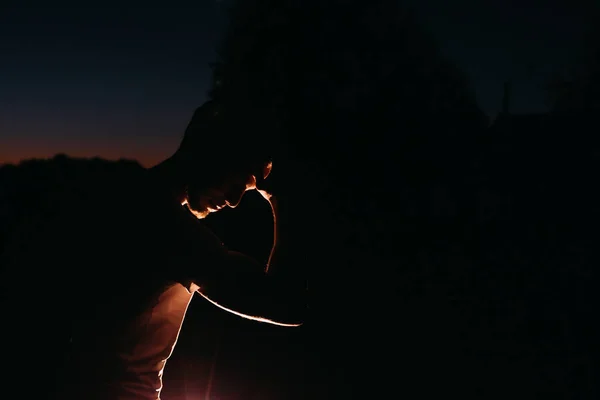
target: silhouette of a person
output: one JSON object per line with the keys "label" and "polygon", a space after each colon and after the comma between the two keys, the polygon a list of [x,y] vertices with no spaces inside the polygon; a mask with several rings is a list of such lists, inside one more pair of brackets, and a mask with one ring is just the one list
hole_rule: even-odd
{"label": "silhouette of a person", "polygon": [[[7,253],[4,299],[12,352],[8,362],[12,384],[36,394],[37,398],[53,398],[57,382],[69,380],[68,389],[59,398],[89,399],[156,400],[160,398],[164,366],[175,346],[189,303],[196,292],[219,306],[239,315],[265,322],[294,326],[300,324],[305,307],[301,285],[295,291],[279,277],[265,273],[265,266],[242,254],[229,250],[197,219],[224,208],[237,206],[245,192],[260,186],[272,170],[269,155],[259,149],[238,148],[220,133],[222,120],[214,103],[209,101],[195,112],[179,148],[173,156],[153,168],[130,171],[109,182],[99,182],[93,193],[83,194],[78,207],[69,206],[44,219],[44,223],[23,228]],[[66,348],[72,348],[68,370],[61,361]]]}

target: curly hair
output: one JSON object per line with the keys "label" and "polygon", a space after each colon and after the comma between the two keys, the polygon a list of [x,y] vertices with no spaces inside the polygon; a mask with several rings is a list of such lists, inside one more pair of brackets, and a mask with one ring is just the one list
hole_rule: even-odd
{"label": "curly hair", "polygon": [[223,167],[225,173],[231,172],[235,173],[242,172],[260,176],[265,165],[269,163],[273,156],[275,145],[272,135],[260,131],[260,119],[247,113],[235,113],[213,100],[209,100],[195,111],[189,124],[177,152],[177,156],[183,159],[191,165],[200,170],[203,166],[216,163]]}

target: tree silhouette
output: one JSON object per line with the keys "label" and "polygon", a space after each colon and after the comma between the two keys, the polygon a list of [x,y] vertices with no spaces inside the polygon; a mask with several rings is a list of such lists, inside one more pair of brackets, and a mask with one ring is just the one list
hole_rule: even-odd
{"label": "tree silhouette", "polygon": [[578,111],[591,112],[600,108],[600,29],[595,22],[586,32],[582,40],[580,53],[573,63],[563,72],[554,74],[549,81],[546,88],[549,102],[552,110],[557,113],[561,113]]}
{"label": "tree silhouette", "polygon": [[83,159],[71,158],[61,153],[50,159],[35,159],[25,160],[16,165],[8,164],[0,166],[0,273],[2,268],[2,258],[3,248],[13,233],[25,220],[34,221],[44,224],[50,216],[57,215],[63,210],[68,209],[84,199],[88,193],[113,180],[134,174],[142,168],[136,161],[127,160],[109,161],[97,158],[89,159]]}
{"label": "tree silhouette", "polygon": [[[398,335],[398,341],[416,340],[411,360],[444,348],[442,344],[425,350],[418,336],[425,329],[417,323],[427,311],[422,303],[410,312],[407,299],[438,290],[432,276],[444,268],[420,256],[431,243],[448,235],[450,227],[461,219],[456,207],[449,206],[459,194],[465,170],[474,150],[474,139],[488,125],[464,74],[440,52],[433,38],[424,30],[413,13],[392,0],[369,1],[276,1],[238,0],[231,9],[231,21],[215,63],[211,95],[231,117],[232,134],[255,134],[256,140],[277,137],[284,156],[274,161],[273,180],[281,173],[280,190],[290,211],[284,217],[293,231],[288,243],[290,253],[304,255],[291,262],[308,271],[312,283],[312,318],[320,329],[320,345],[343,360],[360,355],[345,350],[334,338],[359,314],[383,321],[395,314],[403,315],[403,333],[388,325],[386,336]],[[370,328],[357,321],[351,337],[361,343],[360,335]],[[373,299],[349,294],[348,288],[363,288]],[[394,354],[394,343],[387,353]],[[442,307],[434,315],[442,316]]]}
{"label": "tree silhouette", "polygon": [[[396,196],[396,184],[401,178],[419,186],[442,177],[456,179],[472,155],[475,137],[487,123],[464,74],[440,52],[435,42],[422,27],[413,13],[393,0],[365,2],[355,0],[339,1],[235,1],[231,9],[231,18],[215,64],[211,95],[232,118],[229,123],[233,135],[253,135],[256,141],[278,139],[288,156],[305,163],[310,160],[326,187],[335,182],[335,193],[322,187],[322,196],[331,195],[340,214],[365,214],[364,204],[374,197]],[[367,185],[374,192],[363,201],[355,188]],[[400,204],[385,213],[393,213],[404,207]],[[280,163],[276,169],[288,168]]]}
{"label": "tree silhouette", "polygon": [[415,118],[426,120],[425,115],[443,117],[448,131],[449,116],[468,115],[469,120],[478,121],[482,116],[465,77],[455,66],[441,55],[435,43],[419,25],[411,12],[402,8],[397,1],[381,0],[367,3],[356,1],[237,1],[231,9],[231,22],[219,51],[219,58],[214,66],[212,97],[219,100],[232,115],[243,115],[264,127],[284,130],[291,146],[298,152],[314,153],[319,148],[325,153],[337,148],[340,142],[353,137],[347,129],[363,119],[360,129],[377,124],[377,133],[372,130],[368,135],[379,137],[413,124]]}

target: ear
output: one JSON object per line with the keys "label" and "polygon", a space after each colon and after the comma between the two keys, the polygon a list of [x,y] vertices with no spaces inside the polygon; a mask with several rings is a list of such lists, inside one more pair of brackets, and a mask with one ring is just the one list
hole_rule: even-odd
{"label": "ear", "polygon": [[263,176],[263,180],[267,178],[270,174],[272,169],[272,161],[269,161],[263,168],[262,174]]}

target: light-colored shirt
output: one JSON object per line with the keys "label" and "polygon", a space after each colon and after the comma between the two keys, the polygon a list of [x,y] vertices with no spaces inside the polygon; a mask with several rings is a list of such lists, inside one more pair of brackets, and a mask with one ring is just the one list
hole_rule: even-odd
{"label": "light-colored shirt", "polygon": [[120,363],[127,366],[128,370],[126,375],[132,378],[118,382],[119,387],[119,396],[114,400],[159,400],[162,387],[162,379],[166,363],[173,351],[189,304],[193,296],[194,291],[190,291],[179,283],[173,283],[165,288],[159,295],[156,303],[141,313],[131,324],[129,333],[136,344],[119,354]]}

